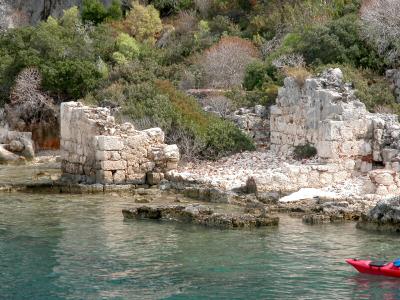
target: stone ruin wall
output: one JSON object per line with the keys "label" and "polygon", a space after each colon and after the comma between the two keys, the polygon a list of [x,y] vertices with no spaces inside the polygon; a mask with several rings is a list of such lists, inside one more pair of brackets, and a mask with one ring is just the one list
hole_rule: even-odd
{"label": "stone ruin wall", "polygon": [[[296,145],[312,144],[316,149],[319,162],[323,164],[335,165],[336,172],[330,176],[336,177],[340,173],[341,181],[358,172],[368,174],[371,182],[376,185],[376,193],[383,194],[390,192],[395,193],[400,192],[400,182],[398,174],[400,170],[400,124],[395,115],[369,113],[364,105],[354,95],[355,91],[350,84],[344,84],[342,72],[338,69],[329,69],[321,77],[307,79],[301,87],[294,78],[286,78],[284,87],[280,89],[276,103],[270,110],[271,144],[271,149],[279,154],[289,154]],[[328,175],[322,169],[318,177]]]}
{"label": "stone ruin wall", "polygon": [[131,123],[117,124],[107,108],[96,108],[85,106],[77,102],[68,102],[61,105],[61,153],[63,180],[76,183],[125,184],[156,184],[164,178],[164,173],[177,167],[179,160],[179,151],[176,145],[165,145],[164,140],[164,133],[159,127],[141,131],[135,130]]}

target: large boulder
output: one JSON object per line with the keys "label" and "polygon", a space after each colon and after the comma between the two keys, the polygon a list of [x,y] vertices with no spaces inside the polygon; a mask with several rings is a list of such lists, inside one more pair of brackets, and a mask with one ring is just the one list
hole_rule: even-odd
{"label": "large boulder", "polygon": [[396,232],[400,232],[400,197],[393,197],[395,198],[386,199],[382,200],[372,209],[366,214],[362,215],[361,219],[356,226],[363,229],[379,231]]}

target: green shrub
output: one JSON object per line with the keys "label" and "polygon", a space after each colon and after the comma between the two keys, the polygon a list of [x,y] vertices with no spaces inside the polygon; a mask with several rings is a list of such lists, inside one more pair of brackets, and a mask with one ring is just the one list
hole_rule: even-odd
{"label": "green shrub", "polygon": [[1,55],[4,59],[1,65],[0,83],[2,98],[8,97],[10,87],[16,75],[26,67],[36,66],[42,71],[44,87],[58,100],[75,99],[84,96],[86,92],[94,88],[107,73],[104,64],[106,64],[115,50],[115,40],[112,36],[112,30],[105,26],[83,27],[77,7],[65,11],[63,17],[57,20],[50,16],[46,22],[41,22],[34,27],[11,29],[0,36],[0,43]]}
{"label": "green shrub", "polygon": [[117,38],[116,41],[116,47],[118,51],[114,53],[113,54],[113,58],[118,64],[122,64],[128,62],[128,61],[138,57],[140,53],[140,49],[139,45],[134,38],[130,37],[128,34],[124,33],[120,33]]}
{"label": "green shrub", "polygon": [[122,5],[120,0],[113,0],[110,7],[109,8],[107,14],[107,18],[113,20],[121,20],[123,16],[122,9]]}
{"label": "green shrub", "polygon": [[108,16],[107,11],[103,4],[98,0],[84,0],[83,3],[81,16],[83,21],[86,22],[93,22],[94,24],[98,24],[103,22],[107,17]]}
{"label": "green shrub", "polygon": [[204,151],[208,157],[212,158],[216,158],[227,154],[234,153],[247,150],[250,151],[255,150],[255,147],[253,143],[250,138],[241,131],[235,125],[230,122],[219,119],[215,119],[208,124],[207,130],[205,142],[206,142],[206,148]]}
{"label": "green shrub", "polygon": [[313,27],[304,31],[299,42],[293,46],[294,51],[302,54],[308,64],[319,65],[317,64],[343,63],[352,64],[359,67],[370,68],[377,70],[383,70],[384,66],[382,61],[378,57],[377,53],[367,46],[360,36],[361,25],[357,16],[353,15],[348,15],[333,21],[326,25]]}
{"label": "green shrub", "polygon": [[180,0],[182,1],[176,0],[152,0],[154,1],[149,1],[154,7],[160,11],[161,16],[169,16],[167,15],[178,13],[179,11],[186,10],[192,7],[193,5],[193,1],[191,0]]}
{"label": "green shrub", "polygon": [[317,153],[317,149],[313,146],[310,144],[306,144],[302,145],[299,145],[294,147],[293,153],[293,157],[298,160],[311,158],[315,156]]}
{"label": "green shrub", "polygon": [[146,42],[150,44],[154,44],[156,35],[161,32],[162,28],[162,20],[161,22],[159,11],[151,5],[145,6],[141,5],[135,2],[131,10],[124,21],[124,25],[128,33],[133,36],[140,42]]}
{"label": "green shrub", "polygon": [[59,94],[68,95],[73,98],[77,99],[83,96],[97,85],[98,81],[102,78],[102,74],[97,67],[95,62],[76,60],[63,60],[48,65],[44,63],[39,66],[43,76],[43,87],[55,93]]}

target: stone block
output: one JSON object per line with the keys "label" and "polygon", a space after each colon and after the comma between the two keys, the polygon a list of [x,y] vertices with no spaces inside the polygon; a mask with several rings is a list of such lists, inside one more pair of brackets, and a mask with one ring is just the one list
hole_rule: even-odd
{"label": "stone block", "polygon": [[125,184],[126,182],[126,174],[124,170],[119,170],[115,172],[113,176],[114,184]]}
{"label": "stone block", "polygon": [[180,157],[180,155],[179,148],[175,144],[173,145],[168,145],[165,147],[164,148],[164,156],[166,160],[171,162],[175,162],[179,161]]}
{"label": "stone block", "polygon": [[147,184],[152,185],[158,185],[164,178],[164,174],[159,172],[149,172],[146,174]]}
{"label": "stone block", "polygon": [[121,150],[124,148],[124,144],[121,138],[117,136],[96,136],[97,144],[99,150],[106,151],[111,151],[109,150],[117,151]]}
{"label": "stone block", "polygon": [[106,170],[112,171],[115,170],[122,170],[126,169],[127,165],[126,161],[120,160],[122,161],[102,161],[101,164],[101,169]]}
{"label": "stone block", "polygon": [[383,162],[391,162],[393,158],[394,158],[399,154],[399,150],[395,149],[385,148],[384,150],[383,148],[381,152],[382,156]]}
{"label": "stone block", "polygon": [[95,156],[96,160],[101,161],[103,161],[110,160],[111,156],[111,153],[108,151],[101,151],[97,150]]}
{"label": "stone block", "polygon": [[97,171],[96,172],[96,182],[103,184],[112,184],[113,182],[113,175],[111,171],[99,170]]}
{"label": "stone block", "polygon": [[339,143],[334,141],[319,141],[317,144],[317,148],[318,156],[322,158],[324,158],[333,159],[338,158],[339,154]]}

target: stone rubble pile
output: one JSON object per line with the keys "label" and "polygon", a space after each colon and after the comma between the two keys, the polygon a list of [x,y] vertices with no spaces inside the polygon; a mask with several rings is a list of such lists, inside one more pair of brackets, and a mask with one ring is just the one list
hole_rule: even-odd
{"label": "stone rubble pile", "polygon": [[96,108],[85,106],[78,102],[68,102],[61,105],[61,155],[63,179],[68,182],[80,183],[123,184],[143,184],[147,182],[151,184],[158,184],[164,177],[164,172],[177,168],[180,157],[179,150],[176,145],[165,145],[164,140],[164,133],[159,127],[141,131],[135,130],[133,125],[129,123],[117,125],[108,108]]}
{"label": "stone rubble pile", "polygon": [[28,132],[24,132],[12,131],[5,128],[0,128],[0,163],[17,162],[25,162],[26,160],[30,160],[35,157],[35,153],[32,138],[32,133]]}

